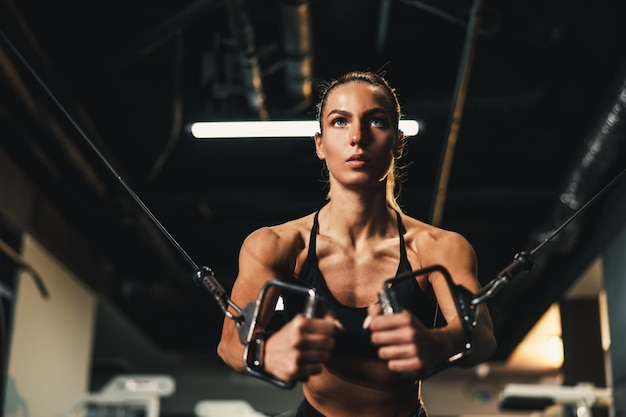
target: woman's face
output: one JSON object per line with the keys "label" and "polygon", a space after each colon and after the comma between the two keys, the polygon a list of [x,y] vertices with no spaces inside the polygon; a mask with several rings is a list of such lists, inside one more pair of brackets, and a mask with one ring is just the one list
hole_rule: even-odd
{"label": "woman's face", "polygon": [[331,180],[331,185],[338,182],[349,188],[368,185],[384,188],[384,181],[394,156],[399,155],[400,142],[394,121],[394,113],[386,104],[383,94],[378,87],[362,82],[352,82],[336,87],[328,93],[321,118],[322,134],[316,134],[315,138],[317,155],[320,159],[326,161]]}

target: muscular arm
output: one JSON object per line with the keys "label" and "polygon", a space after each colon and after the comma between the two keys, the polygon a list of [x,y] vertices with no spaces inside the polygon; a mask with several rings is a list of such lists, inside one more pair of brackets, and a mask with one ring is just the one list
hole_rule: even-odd
{"label": "muscular arm", "polygon": [[[378,353],[381,359],[387,360],[389,369],[393,371],[414,373],[418,378],[446,361],[452,356],[463,351],[467,337],[446,279],[440,272],[432,272],[428,278],[440,309],[446,321],[446,325],[435,329],[429,328],[430,324],[424,324],[407,311],[383,317],[379,304],[369,308],[372,342],[380,346]],[[475,253],[467,240],[457,233],[432,228],[432,230],[422,233],[415,241],[424,266],[440,265],[447,269],[454,283],[462,286],[472,293],[479,289],[479,282],[476,276],[477,265]],[[460,366],[473,366],[486,360],[493,352],[496,346],[490,315],[485,306],[481,306],[476,319],[476,325],[471,329],[473,348],[470,354],[456,364]]]}
{"label": "muscular arm", "polygon": [[[242,309],[256,299],[263,285],[271,279],[277,279],[286,275],[295,261],[295,256],[290,256],[293,252],[290,242],[271,228],[262,228],[249,235],[242,245],[239,256],[239,272],[231,292],[231,300]],[[217,351],[222,360],[237,371],[244,371],[243,356],[244,345],[240,342],[234,320],[225,319],[220,342]],[[261,326],[266,325],[273,313],[272,309],[264,311],[259,319]]]}
{"label": "muscular arm", "polygon": [[[426,260],[428,265],[441,265],[446,268],[455,284],[462,286],[474,294],[481,288],[477,276],[477,262],[475,253],[469,242],[456,232],[443,231],[433,244],[438,250],[430,251]],[[451,355],[464,350],[463,346],[466,340],[465,332],[463,328],[462,318],[458,316],[455,301],[450,295],[449,287],[444,277],[439,273],[434,273],[429,278],[438,302],[441,311],[448,325],[439,330],[448,340]],[[473,366],[487,360],[496,347],[491,317],[485,304],[479,306],[475,325],[472,329],[472,352],[457,364],[463,366]]]}
{"label": "muscular arm", "polygon": [[[263,359],[264,371],[283,381],[292,381],[304,379],[321,371],[321,364],[329,359],[331,350],[334,346],[334,337],[338,329],[331,314],[327,314],[322,318],[309,319],[299,314],[266,339]],[[281,278],[293,273],[298,254],[303,248],[302,240],[296,229],[282,226],[277,228],[265,228],[252,233],[245,241],[240,252],[239,273],[232,290],[231,300],[237,305],[244,307],[256,299],[262,287],[268,280]],[[219,356],[234,369],[241,372],[245,369],[243,358],[244,345],[240,342],[234,320],[225,320],[218,349]],[[266,306],[261,312],[257,321],[261,330],[267,326],[274,311],[274,302],[279,294],[268,294]]]}

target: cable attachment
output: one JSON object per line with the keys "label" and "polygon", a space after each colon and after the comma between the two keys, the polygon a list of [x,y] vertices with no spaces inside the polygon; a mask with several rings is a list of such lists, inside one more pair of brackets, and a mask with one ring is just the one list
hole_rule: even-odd
{"label": "cable attachment", "polygon": [[[243,319],[241,316],[241,309],[235,304],[231,300],[224,289],[217,280],[212,270],[209,267],[203,266],[196,270],[193,276],[193,280],[196,285],[205,287],[213,297],[227,318],[234,320],[239,323]],[[234,310],[236,314],[233,314],[230,309]]]}
{"label": "cable attachment", "polygon": [[505,268],[497,274],[496,278],[487,284],[473,295],[471,302],[472,305],[477,305],[493,297],[507,284],[513,279],[520,274],[531,270],[534,265],[534,258],[531,253],[523,251],[516,254],[512,262]]}

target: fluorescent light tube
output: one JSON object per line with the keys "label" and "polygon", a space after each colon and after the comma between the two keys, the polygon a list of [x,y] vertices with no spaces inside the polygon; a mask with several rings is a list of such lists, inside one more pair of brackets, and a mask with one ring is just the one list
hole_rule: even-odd
{"label": "fluorescent light tube", "polygon": [[[268,138],[291,137],[313,137],[319,126],[317,121],[239,121],[235,122],[196,122],[191,125],[191,132],[194,137],[199,139],[210,138]],[[414,136],[418,134],[420,128],[419,123],[415,120],[400,120],[400,129],[404,132],[405,136]]]}

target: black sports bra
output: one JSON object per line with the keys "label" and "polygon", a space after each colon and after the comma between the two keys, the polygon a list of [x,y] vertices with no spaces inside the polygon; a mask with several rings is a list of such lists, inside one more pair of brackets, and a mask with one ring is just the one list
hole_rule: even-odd
{"label": "black sports bra", "polygon": [[[323,298],[326,308],[331,310],[346,330],[339,333],[336,339],[336,346],[333,352],[333,357],[362,357],[373,358],[377,357],[377,349],[370,341],[371,331],[363,329],[362,324],[367,314],[367,307],[350,307],[341,303],[332,295],[318,266],[318,261],[316,253],[316,237],[319,228],[318,219],[319,210],[314,217],[314,222],[311,231],[307,258],[297,283],[316,290],[318,295]],[[436,302],[422,291],[416,279],[405,279],[393,284],[392,288],[399,304],[405,309],[410,311],[427,326],[431,326],[434,320],[436,309]],[[404,229],[400,214],[397,213],[399,240],[400,259],[396,275],[413,270],[407,258],[405,243],[403,235]],[[286,321],[302,310],[302,305],[287,294],[284,298]]]}

